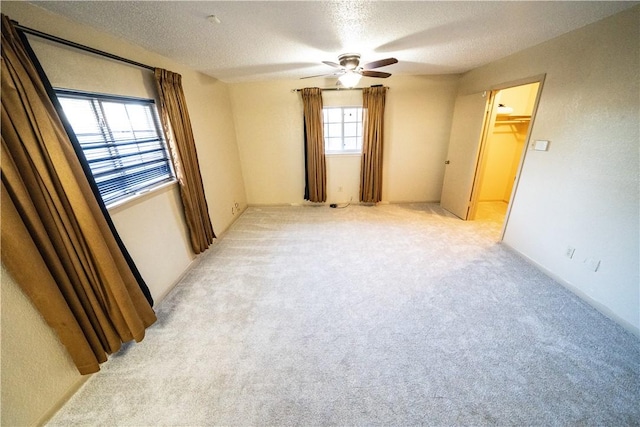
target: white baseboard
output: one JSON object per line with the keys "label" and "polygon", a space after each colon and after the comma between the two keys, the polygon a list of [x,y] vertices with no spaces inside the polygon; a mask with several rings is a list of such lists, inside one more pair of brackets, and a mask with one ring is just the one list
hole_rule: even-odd
{"label": "white baseboard", "polygon": [[72,384],[69,388],[52,407],[47,410],[42,416],[39,420],[36,425],[42,426],[49,422],[53,417],[69,400],[94,374],[88,374],[86,375],[80,375],[77,381]]}
{"label": "white baseboard", "polygon": [[560,277],[540,264],[503,241],[500,243],[527,262],[535,267],[567,289],[606,317],[612,320],[637,337],[640,338],[640,328],[632,324],[618,315],[608,307],[593,298],[571,283]]}

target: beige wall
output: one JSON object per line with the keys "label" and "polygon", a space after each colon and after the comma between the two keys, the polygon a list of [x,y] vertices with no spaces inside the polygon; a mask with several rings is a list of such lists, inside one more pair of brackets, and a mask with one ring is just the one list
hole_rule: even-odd
{"label": "beige wall", "polygon": [[[638,71],[640,67],[640,6],[467,73],[461,79],[460,94],[477,92],[531,76],[547,73],[530,138],[551,140],[549,151],[527,151],[504,240],[510,246],[538,265],[586,300],[638,335],[640,326],[639,253],[639,146],[640,86]],[[601,260],[598,272],[590,271],[585,260]],[[576,248],[573,260],[564,256],[568,245]]]}
{"label": "beige wall", "polygon": [[82,380],[73,362],[53,331],[45,322],[19,287],[7,273],[3,266],[1,270],[1,311],[2,337],[0,354],[1,362],[1,414],[0,423],[4,426],[29,426],[39,424],[50,411],[66,398],[81,384]]}
{"label": "beige wall", "polygon": [[[439,201],[453,107],[459,76],[445,76],[394,76],[383,81],[378,79],[363,79],[361,86],[383,83],[391,88],[388,93],[385,111],[385,144],[383,156],[383,202]],[[290,89],[308,86],[326,87],[331,84],[321,79],[310,79],[305,81],[295,80],[231,84],[231,95],[248,204],[280,204],[303,203],[304,185],[304,170],[302,120],[302,105],[299,93],[292,93]],[[328,189],[328,202],[358,201],[360,156],[329,155],[327,159]],[[362,105],[361,91],[325,91],[323,95],[324,106],[351,105]]]}
{"label": "beige wall", "polygon": [[[125,205],[110,209],[110,213],[117,230],[146,283],[156,303],[160,302],[186,270],[194,258],[188,241],[185,237],[187,230],[183,214],[181,201],[176,184],[157,191],[153,194],[148,193],[137,199]],[[150,211],[155,214],[149,216]]]}
{"label": "beige wall", "polygon": [[[26,3],[2,1],[2,12],[24,25],[143,63],[168,69],[181,74],[190,113],[206,195],[215,232],[219,235],[229,227],[239,213],[233,208],[237,202],[241,210],[247,206],[227,85],[172,61],[87,27],[78,25]],[[32,425],[48,416],[61,401],[82,382],[82,377],[77,373],[57,339],[8,275],[2,274],[2,425]],[[171,185],[110,210],[114,223],[157,302],[167,293],[189,266],[194,258],[189,248],[177,185]],[[112,61],[31,37],[32,44],[54,86],[131,96],[152,97],[156,94],[150,71]]]}

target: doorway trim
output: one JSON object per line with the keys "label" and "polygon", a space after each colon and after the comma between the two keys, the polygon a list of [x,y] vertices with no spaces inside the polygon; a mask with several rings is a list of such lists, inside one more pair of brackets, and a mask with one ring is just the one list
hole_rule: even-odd
{"label": "doorway trim", "polygon": [[[530,121],[515,178],[509,201],[502,226],[499,241],[503,240],[512,208],[515,201],[516,194],[527,153],[531,144],[530,139],[538,107],[546,76],[546,73],[502,83],[492,86],[488,92],[490,97],[490,108],[494,107],[492,104],[498,91],[524,85],[535,83],[539,83],[538,89],[534,103]],[[494,115],[485,115],[475,171],[470,200],[470,207],[467,219],[474,219],[477,209],[483,165],[482,160],[486,153],[486,145],[489,132],[493,125]]]}

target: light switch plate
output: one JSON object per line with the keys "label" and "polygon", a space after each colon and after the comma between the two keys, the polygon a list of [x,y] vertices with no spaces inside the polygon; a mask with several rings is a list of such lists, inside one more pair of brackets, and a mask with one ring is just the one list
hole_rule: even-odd
{"label": "light switch plate", "polygon": [[548,150],[549,142],[548,140],[535,140],[534,145],[534,150],[539,151],[546,151]]}

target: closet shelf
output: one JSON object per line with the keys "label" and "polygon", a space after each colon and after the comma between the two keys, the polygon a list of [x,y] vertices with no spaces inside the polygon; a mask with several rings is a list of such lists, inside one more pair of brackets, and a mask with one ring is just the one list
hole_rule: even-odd
{"label": "closet shelf", "polygon": [[498,115],[497,114],[495,123],[498,124],[503,124],[501,123],[509,124],[526,123],[530,121],[531,117],[532,116],[524,115]]}

